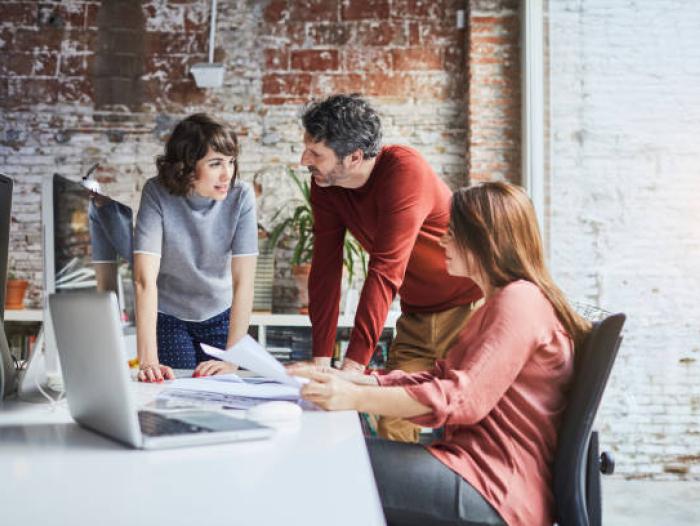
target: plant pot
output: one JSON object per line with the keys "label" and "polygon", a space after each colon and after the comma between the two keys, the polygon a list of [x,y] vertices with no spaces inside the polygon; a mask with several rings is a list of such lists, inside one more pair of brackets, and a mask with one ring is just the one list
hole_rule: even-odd
{"label": "plant pot", "polygon": [[28,280],[22,280],[12,279],[7,281],[6,293],[5,308],[9,310],[18,310],[24,308],[24,302],[25,294],[29,284]]}
{"label": "plant pot", "polygon": [[298,292],[299,308],[299,313],[304,314],[308,314],[309,297],[308,292],[308,282],[311,266],[308,262],[305,264],[292,266],[292,274],[296,284]]}

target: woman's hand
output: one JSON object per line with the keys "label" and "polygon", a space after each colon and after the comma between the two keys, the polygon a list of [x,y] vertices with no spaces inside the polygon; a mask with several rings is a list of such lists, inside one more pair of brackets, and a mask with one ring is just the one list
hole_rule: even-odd
{"label": "woman's hand", "polygon": [[157,362],[146,362],[139,365],[138,381],[151,383],[155,382],[159,383],[165,380],[175,379],[174,371],[168,366],[160,364]]}
{"label": "woman's hand", "polygon": [[301,394],[302,398],[315,404],[326,410],[351,410],[356,409],[357,400],[362,388],[353,383],[341,378],[339,374],[311,371],[307,376],[311,381],[301,388]]}
{"label": "woman's hand", "polygon": [[238,368],[238,366],[224,361],[216,360],[207,360],[199,363],[195,369],[192,376],[195,377],[201,377],[235,372]]}
{"label": "woman's hand", "polygon": [[294,376],[298,376],[311,379],[313,373],[322,373],[329,374],[358,385],[378,385],[376,378],[370,375],[365,375],[363,372],[340,370],[333,368],[329,365],[319,365],[318,362],[299,362],[286,366],[287,374]]}

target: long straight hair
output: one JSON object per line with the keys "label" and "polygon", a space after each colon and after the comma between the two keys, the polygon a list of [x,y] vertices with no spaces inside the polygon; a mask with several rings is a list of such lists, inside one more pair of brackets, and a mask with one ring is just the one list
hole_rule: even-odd
{"label": "long straight hair", "polygon": [[577,346],[581,345],[591,325],[573,309],[562,292],[555,284],[545,264],[541,238],[533,206],[523,188],[504,182],[488,182],[476,186],[461,188],[454,193],[452,197],[450,226],[458,246],[476,258],[491,286],[499,288],[517,280],[526,280],[538,286],[553,307],[558,318]]}

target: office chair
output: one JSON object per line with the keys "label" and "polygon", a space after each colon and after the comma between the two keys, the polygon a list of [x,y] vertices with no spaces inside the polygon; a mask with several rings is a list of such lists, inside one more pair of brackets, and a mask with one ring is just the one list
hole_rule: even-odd
{"label": "office chair", "polygon": [[[558,526],[600,526],[602,522],[602,506],[600,474],[612,474],[614,470],[614,459],[610,453],[604,452],[599,456],[597,431],[591,430],[607,382],[622,339],[620,335],[626,316],[620,313],[608,316],[592,323],[592,328],[584,343],[576,352],[574,379],[569,395],[568,405],[562,421],[554,466],[554,492],[556,507],[556,518]],[[591,312],[580,312],[584,317],[591,318]]]}

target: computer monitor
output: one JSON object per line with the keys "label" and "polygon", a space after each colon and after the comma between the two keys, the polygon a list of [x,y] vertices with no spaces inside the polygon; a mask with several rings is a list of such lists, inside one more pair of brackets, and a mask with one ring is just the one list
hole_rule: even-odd
{"label": "computer monitor", "polygon": [[14,388],[15,370],[14,363],[11,356],[4,329],[4,311],[7,275],[8,271],[9,243],[11,216],[13,181],[7,176],[0,174],[0,399],[12,392]]}
{"label": "computer monitor", "polygon": [[0,320],[4,322],[4,313],[7,273],[8,273],[9,241],[11,218],[11,213],[13,182],[10,178],[4,175],[0,174]]}
{"label": "computer monitor", "polygon": [[[95,186],[70,180],[57,174],[44,178],[42,193],[42,222],[44,261],[44,331],[47,369],[49,373],[61,373],[47,302],[49,294],[95,290],[100,291],[113,290],[118,296],[124,333],[132,337],[135,333],[135,307],[132,264],[133,226],[133,213],[131,208],[97,191]],[[76,320],[77,327],[81,320]]]}

